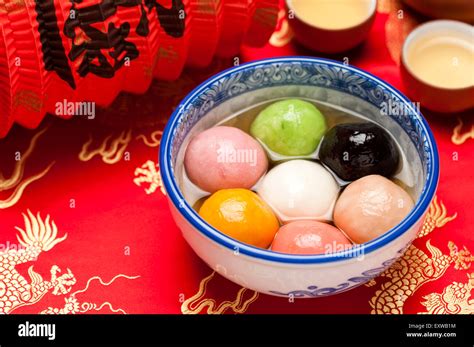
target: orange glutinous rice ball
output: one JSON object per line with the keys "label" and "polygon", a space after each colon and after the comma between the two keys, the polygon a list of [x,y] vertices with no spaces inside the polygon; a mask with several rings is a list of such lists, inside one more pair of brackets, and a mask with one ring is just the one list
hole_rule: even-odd
{"label": "orange glutinous rice ball", "polygon": [[246,189],[225,189],[217,192],[210,196],[204,203],[198,212],[202,218],[212,226],[227,235],[237,240],[247,244],[262,248],[268,248],[279,228],[279,224],[278,220],[270,208],[258,195],[251,191]]}

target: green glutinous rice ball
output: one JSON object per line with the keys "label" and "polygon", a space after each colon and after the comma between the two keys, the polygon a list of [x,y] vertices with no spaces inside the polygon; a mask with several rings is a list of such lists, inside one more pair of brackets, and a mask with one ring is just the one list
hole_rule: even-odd
{"label": "green glutinous rice ball", "polygon": [[309,155],[315,151],[327,129],[325,118],[321,112],[312,104],[303,100],[293,99],[290,99],[276,102],[264,109],[257,117],[251,125],[251,134],[260,140],[271,150],[279,154],[289,156],[298,156]]}

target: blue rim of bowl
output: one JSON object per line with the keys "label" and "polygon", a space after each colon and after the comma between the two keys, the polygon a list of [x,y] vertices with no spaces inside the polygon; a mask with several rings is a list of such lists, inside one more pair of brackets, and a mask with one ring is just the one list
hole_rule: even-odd
{"label": "blue rim of bowl", "polygon": [[[190,93],[185,98],[178,106],[171,116],[163,134],[160,149],[160,169],[163,182],[168,195],[176,209],[181,213],[190,224],[206,237],[230,250],[261,260],[270,261],[286,264],[316,264],[347,260],[359,257],[379,249],[397,238],[403,234],[420,219],[427,210],[433,198],[438,184],[439,174],[439,159],[436,142],[426,120],[418,110],[414,109],[409,99],[394,87],[375,76],[360,69],[328,59],[299,56],[289,56],[278,58],[273,58],[258,60],[225,70],[203,82]],[[294,255],[275,252],[242,243],[222,233],[205,222],[184,198],[176,182],[171,165],[171,147],[173,130],[180,118],[182,113],[193,99],[220,79],[226,76],[251,67],[285,62],[298,62],[321,63],[343,68],[364,75],[382,85],[407,103],[408,108],[416,115],[425,135],[429,140],[430,155],[432,159],[430,170],[427,174],[427,179],[421,195],[411,212],[396,226],[377,238],[367,243],[361,244],[348,250],[332,253],[316,255]]]}

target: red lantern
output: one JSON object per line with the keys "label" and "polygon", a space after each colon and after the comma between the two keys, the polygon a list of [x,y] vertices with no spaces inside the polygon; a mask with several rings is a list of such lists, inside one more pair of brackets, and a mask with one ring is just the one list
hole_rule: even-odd
{"label": "red lantern", "polygon": [[[15,122],[29,128],[37,127],[47,112],[55,113],[55,105],[62,102],[87,101],[94,102],[101,106],[108,106],[121,91],[144,93],[150,85],[153,77],[165,80],[173,80],[179,77],[185,65],[200,67],[208,66],[215,55],[227,57],[237,55],[242,44],[247,43],[253,46],[261,46],[267,42],[277,22],[279,0],[57,0],[0,0],[0,137],[4,137]],[[57,114],[64,117],[69,115]]]}

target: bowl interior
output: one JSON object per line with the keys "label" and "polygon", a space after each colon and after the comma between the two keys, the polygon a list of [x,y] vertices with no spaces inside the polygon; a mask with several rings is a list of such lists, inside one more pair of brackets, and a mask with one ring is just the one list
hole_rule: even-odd
{"label": "bowl interior", "polygon": [[[403,172],[404,177],[398,177],[406,183],[416,201],[415,209],[398,226],[376,239],[364,245],[366,251],[373,250],[392,240],[405,231],[419,219],[426,210],[434,194],[437,182],[438,174],[436,145],[424,120],[417,109],[405,97],[383,82],[360,70],[331,61],[322,59],[291,57],[256,62],[228,70],[207,81],[190,94],[178,108],[169,123],[163,137],[160,162],[164,184],[172,200],[190,222],[207,235],[215,237],[226,246],[240,249],[249,255],[264,254],[269,257],[274,257],[275,253],[245,245],[224,235],[206,224],[184,199],[184,195],[180,189],[184,171],[183,160],[186,147],[192,137],[198,133],[221,122],[230,116],[250,106],[271,100],[292,97],[311,99],[319,103],[355,112],[382,126],[394,137],[401,147],[404,160],[410,163],[410,170]],[[335,260],[336,253],[331,255],[306,256],[305,260],[309,261],[323,258],[327,261]],[[275,257],[288,260],[302,257],[278,254]]]}

